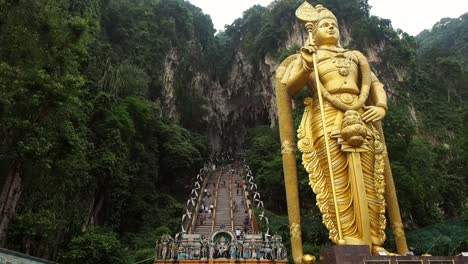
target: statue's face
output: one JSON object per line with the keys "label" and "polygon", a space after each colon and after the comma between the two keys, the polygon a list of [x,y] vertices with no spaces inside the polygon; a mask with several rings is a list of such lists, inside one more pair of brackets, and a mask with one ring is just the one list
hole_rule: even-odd
{"label": "statue's face", "polygon": [[340,36],[338,26],[335,20],[334,19],[326,18],[327,19],[323,19],[318,23],[317,28],[315,34],[315,40],[317,45],[335,45],[338,43],[339,37]]}

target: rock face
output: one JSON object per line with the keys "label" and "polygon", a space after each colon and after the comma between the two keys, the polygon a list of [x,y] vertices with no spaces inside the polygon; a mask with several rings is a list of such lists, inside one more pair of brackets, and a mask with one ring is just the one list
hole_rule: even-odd
{"label": "rock face", "polygon": [[[222,81],[213,74],[214,70],[207,68],[191,68],[191,78],[184,83],[186,92],[204,98],[206,103],[198,107],[204,108],[200,121],[204,124],[202,134],[206,133],[212,151],[226,150],[239,151],[245,139],[248,129],[260,125],[268,125],[274,127],[277,121],[277,114],[274,84],[275,71],[280,62],[268,55],[253,65],[241,50],[240,46],[241,38],[230,63],[227,68],[226,78]],[[167,54],[164,66],[164,93],[163,108],[165,115],[175,120],[179,120],[179,115],[176,110],[177,98],[174,85],[177,74],[180,70],[176,62],[183,57],[173,50]],[[288,36],[279,46],[278,50],[297,48],[302,47],[307,40],[307,34],[300,23],[294,23]],[[374,46],[362,51],[368,56],[370,61],[376,63],[381,62],[377,55],[382,48],[381,46]],[[351,34],[349,28],[343,27],[341,39],[343,46],[351,41]]]}
{"label": "rock face", "polygon": [[178,115],[176,109],[175,86],[175,82],[177,66],[177,61],[180,59],[175,49],[171,49],[167,55],[164,61],[163,88],[162,94],[164,95],[162,105],[166,115],[172,119],[178,119]]}
{"label": "rock face", "polygon": [[208,95],[210,108],[208,122],[208,130],[211,149],[215,151],[222,149],[238,150],[244,140],[248,128],[260,125],[265,125],[274,123],[276,113],[273,80],[275,65],[269,65],[262,61],[255,67],[249,63],[247,59],[242,52],[238,50],[234,55],[234,58],[229,68],[226,81],[221,84],[218,80],[216,85],[212,86]]}

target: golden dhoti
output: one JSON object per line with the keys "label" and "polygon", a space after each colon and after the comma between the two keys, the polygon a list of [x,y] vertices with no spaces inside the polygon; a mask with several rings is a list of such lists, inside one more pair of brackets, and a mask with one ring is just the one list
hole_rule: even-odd
{"label": "golden dhoti", "polygon": [[[385,217],[384,182],[384,159],[385,151],[378,132],[372,124],[363,124],[367,133],[362,144],[358,147],[354,147],[342,138],[341,134],[344,112],[325,101],[324,106],[326,129],[328,136],[338,209],[342,235],[347,244],[382,245],[385,240],[385,235],[384,231],[386,223]],[[303,154],[303,164],[309,175],[309,183],[316,195],[317,204],[323,216],[323,222],[329,231],[330,239],[336,244],[338,240],[337,220],[329,170],[318,99],[306,98],[304,114],[298,132],[298,147]],[[363,110],[359,108],[358,113],[363,114]]]}

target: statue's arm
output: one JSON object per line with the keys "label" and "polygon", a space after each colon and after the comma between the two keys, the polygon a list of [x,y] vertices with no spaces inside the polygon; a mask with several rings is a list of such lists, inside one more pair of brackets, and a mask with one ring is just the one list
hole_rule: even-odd
{"label": "statue's arm", "polygon": [[384,118],[388,109],[387,106],[387,97],[384,88],[383,84],[378,80],[374,73],[371,73],[371,81],[369,99],[370,105],[363,108],[367,111],[361,116],[365,122],[373,122],[381,120]]}
{"label": "statue's arm", "polygon": [[374,106],[382,107],[386,110],[388,110],[387,103],[387,98],[386,93],[384,89],[384,86],[377,78],[373,72],[371,75],[371,85],[370,98]]}
{"label": "statue's arm", "polygon": [[306,84],[312,71],[310,67],[303,65],[306,65],[302,58],[299,57],[289,65],[288,69],[289,73],[287,78],[285,82],[288,93],[292,96],[294,96],[299,93]]}

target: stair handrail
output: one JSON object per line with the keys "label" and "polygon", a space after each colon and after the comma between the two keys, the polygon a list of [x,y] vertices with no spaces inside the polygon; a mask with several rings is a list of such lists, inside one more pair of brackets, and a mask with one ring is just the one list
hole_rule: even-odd
{"label": "stair handrail", "polygon": [[191,228],[191,224],[194,218],[194,210],[196,210],[198,201],[200,199],[201,187],[207,179],[207,174],[209,171],[209,167],[212,163],[205,163],[203,167],[200,169],[198,174],[197,174],[195,182],[191,192],[190,197],[187,201],[186,205],[185,212],[182,216],[181,222],[181,233],[187,233],[188,229]]}
{"label": "stair handrail", "polygon": [[233,203],[232,186],[232,172],[229,177],[229,190],[230,208],[230,215],[231,229],[233,233],[234,231],[234,220]]}
{"label": "stair handrail", "polygon": [[189,226],[188,227],[188,233],[191,234],[193,229],[196,225],[196,222],[198,218],[199,214],[200,206],[205,194],[204,191],[207,187],[208,181],[209,178],[212,173],[208,172],[203,180],[202,187],[200,190],[196,204],[194,208],[196,210],[192,211],[192,216],[193,214],[192,220]]}
{"label": "stair handrail", "polygon": [[255,179],[251,170],[248,164],[243,161],[244,167],[247,172],[245,179],[247,183],[247,188],[248,196],[251,196],[254,206],[249,207],[249,212],[252,212],[251,218],[252,228],[258,234],[258,226],[256,223],[256,215],[255,211],[260,211],[261,213],[259,214],[260,220],[265,222],[267,230],[266,230],[265,234],[269,235],[269,219],[265,215],[264,204],[261,198],[260,194],[257,189],[257,184],[255,183]]}
{"label": "stair handrail", "polygon": [[222,174],[222,170],[218,177],[218,179],[215,190],[214,203],[214,207],[212,213],[212,220],[211,235],[214,231],[214,229],[216,218],[217,202],[218,200],[219,186]]}

